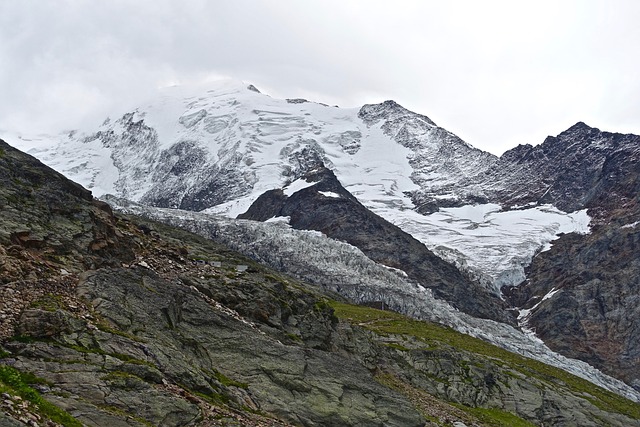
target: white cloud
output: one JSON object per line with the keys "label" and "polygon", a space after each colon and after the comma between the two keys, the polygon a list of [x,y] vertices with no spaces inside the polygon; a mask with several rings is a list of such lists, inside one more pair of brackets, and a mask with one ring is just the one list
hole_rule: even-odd
{"label": "white cloud", "polygon": [[4,101],[0,106],[0,128],[11,128],[25,132],[62,130],[88,120],[99,121],[111,111],[139,102],[163,85],[204,80],[213,76],[227,76],[245,80],[278,97],[304,97],[326,103],[353,106],[393,99],[413,110],[425,114],[474,145],[498,153],[519,143],[540,143],[547,134],[556,134],[580,120],[608,130],[640,133],[637,117],[640,110],[637,43],[640,38],[640,3],[633,1],[541,1],[530,3],[507,1],[406,1],[393,3],[380,1],[191,1],[152,0],[95,2],[87,0],[47,1],[0,2],[0,90]]}

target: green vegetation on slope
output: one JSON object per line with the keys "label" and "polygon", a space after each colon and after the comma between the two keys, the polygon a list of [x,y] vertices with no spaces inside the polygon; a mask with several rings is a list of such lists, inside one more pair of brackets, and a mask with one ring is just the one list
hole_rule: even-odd
{"label": "green vegetation on slope", "polygon": [[4,393],[17,396],[29,402],[35,411],[41,416],[54,422],[61,424],[66,427],[82,427],[82,424],[65,411],[43,399],[41,395],[29,385],[34,384],[43,383],[43,380],[29,373],[24,373],[6,365],[0,365],[0,393]]}
{"label": "green vegetation on slope", "polygon": [[[428,322],[413,320],[395,312],[379,310],[367,307],[335,302],[331,303],[337,317],[358,325],[380,335],[397,334],[416,338],[423,342],[426,348],[435,349],[451,348],[485,356],[494,360],[495,364],[503,364],[504,368],[519,372],[529,377],[534,377],[546,382],[554,382],[561,381],[576,394],[580,395],[604,411],[620,413],[636,419],[640,419],[640,404],[634,402],[597,386],[590,382],[560,369],[535,360],[524,357],[488,343],[484,341],[458,332],[450,328]],[[486,411],[485,416],[491,415]]]}

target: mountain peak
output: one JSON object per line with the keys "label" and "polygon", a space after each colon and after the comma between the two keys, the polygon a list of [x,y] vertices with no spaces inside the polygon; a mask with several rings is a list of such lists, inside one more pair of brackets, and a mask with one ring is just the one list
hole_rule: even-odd
{"label": "mountain peak", "polygon": [[358,116],[368,124],[372,124],[382,119],[389,120],[394,120],[407,117],[414,117],[420,119],[428,124],[432,126],[437,126],[434,122],[426,116],[411,111],[392,100],[387,100],[378,104],[365,104],[359,111]]}
{"label": "mountain peak", "polygon": [[578,134],[600,133],[599,129],[591,127],[583,122],[580,121],[575,124],[563,132],[558,135],[558,137],[566,136],[570,136]]}
{"label": "mountain peak", "polygon": [[568,130],[577,129],[590,129],[592,128],[585,123],[581,121],[579,121],[568,129]]}

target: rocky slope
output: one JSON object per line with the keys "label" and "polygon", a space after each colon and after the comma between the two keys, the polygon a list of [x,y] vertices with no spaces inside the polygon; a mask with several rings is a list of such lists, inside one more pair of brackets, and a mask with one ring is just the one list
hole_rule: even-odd
{"label": "rocky slope", "polygon": [[547,255],[537,257],[531,266],[527,281],[514,291],[512,300],[527,309],[525,319],[527,327],[533,329],[550,347],[563,354],[586,361],[599,369],[625,381],[640,391],[640,342],[638,333],[640,325],[640,267],[637,252],[640,242],[640,232],[634,227],[626,227],[617,225],[605,226],[588,237],[563,237]]}
{"label": "rocky slope", "polygon": [[600,219],[600,211],[606,212],[633,203],[638,193],[638,174],[640,170],[637,161],[640,149],[640,136],[604,132],[580,122],[555,137],[549,137],[541,144],[534,147],[530,145],[519,146],[507,152],[487,171],[471,180],[493,191],[491,198],[505,205],[525,205],[531,202],[539,204],[550,203],[568,212],[587,208]]}
{"label": "rocky slope", "polygon": [[616,393],[640,401],[640,394],[624,383],[602,373],[586,363],[575,359],[569,359],[551,350],[540,340],[528,331],[521,331],[507,324],[471,316],[459,311],[443,300],[434,298],[432,291],[410,280],[406,273],[374,262],[357,248],[347,243],[332,239],[317,231],[295,230],[289,225],[286,217],[279,217],[263,222],[248,220],[232,220],[216,215],[171,209],[152,208],[122,199],[108,196],[107,201],[119,211],[140,216],[195,232],[199,235],[222,243],[253,259],[315,286],[324,294],[341,296],[352,302],[368,306],[381,307],[407,315],[414,319],[426,320],[450,327],[459,332],[478,338],[507,350],[565,370]]}
{"label": "rocky slope", "polygon": [[114,216],[105,204],[92,200],[89,192],[0,141],[0,196],[2,296],[2,342],[0,388],[4,395],[0,420],[4,425],[262,425],[424,425],[425,418],[435,425],[511,425],[519,423],[566,425],[640,425],[640,406],[562,372],[435,325],[412,321],[395,314],[330,301],[301,283],[270,270],[217,244],[188,233],[137,218]]}

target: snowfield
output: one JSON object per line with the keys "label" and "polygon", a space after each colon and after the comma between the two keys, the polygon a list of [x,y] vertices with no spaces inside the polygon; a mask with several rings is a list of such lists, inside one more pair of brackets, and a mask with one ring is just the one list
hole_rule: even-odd
{"label": "snowfield", "polygon": [[562,233],[588,234],[590,218],[585,210],[567,214],[548,204],[520,210],[502,211],[500,206],[495,204],[468,205],[460,208],[441,208],[439,212],[428,215],[422,215],[410,210],[397,211],[390,209],[371,209],[376,213],[393,223],[422,242],[435,253],[473,276],[499,295],[501,286],[517,285],[525,279],[524,269],[536,254],[550,248],[553,241]]}

